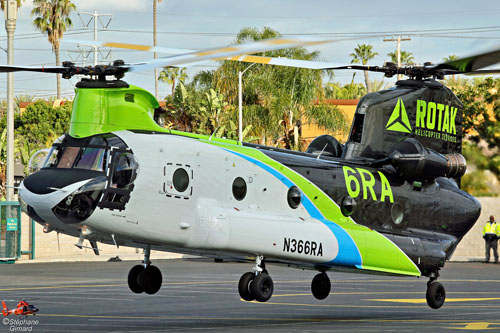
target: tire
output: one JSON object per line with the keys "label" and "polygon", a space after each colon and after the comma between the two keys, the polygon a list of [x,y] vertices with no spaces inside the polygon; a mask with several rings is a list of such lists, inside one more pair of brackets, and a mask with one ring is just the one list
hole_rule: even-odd
{"label": "tire", "polygon": [[436,309],[440,308],[444,303],[445,302],[446,294],[444,286],[440,283],[438,282],[434,282],[429,285],[427,289],[426,296],[427,303],[431,308]]}
{"label": "tire", "polygon": [[273,292],[273,281],[271,277],[266,273],[262,272],[256,276],[250,286],[251,291],[253,295],[258,302],[264,302],[268,301],[271,297]]}
{"label": "tire", "polygon": [[151,266],[146,267],[143,272],[139,276],[139,285],[143,288],[144,292],[151,295],[157,293],[161,287],[162,283],[162,275],[160,270],[155,266],[149,265]]}
{"label": "tire", "polygon": [[323,300],[323,299],[327,298],[331,290],[331,283],[329,278],[326,273],[318,273],[313,279],[311,285],[311,290],[314,297],[319,300]]}
{"label": "tire", "polygon": [[221,258],[214,258],[214,262],[217,263],[222,263],[225,261]]}
{"label": "tire", "polygon": [[130,290],[135,293],[140,293],[145,292],[139,283],[139,275],[144,271],[144,267],[141,265],[135,265],[137,266],[133,266],[129,272],[128,277],[128,285]]}
{"label": "tire", "polygon": [[251,290],[251,285],[256,275],[252,272],[247,272],[242,275],[240,279],[238,284],[238,288],[239,294],[242,299],[246,301],[253,301],[255,298],[252,293]]}

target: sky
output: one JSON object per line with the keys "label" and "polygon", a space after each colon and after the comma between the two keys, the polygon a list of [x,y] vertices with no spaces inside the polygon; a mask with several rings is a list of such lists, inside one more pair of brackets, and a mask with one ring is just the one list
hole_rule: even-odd
{"label": "sky", "polygon": [[[390,0],[363,0],[349,1],[327,0],[259,0],[246,1],[208,0],[163,0],[158,5],[158,45],[173,48],[202,49],[228,45],[233,43],[239,30],[245,27],[270,27],[284,34],[325,36],[333,38],[335,42],[309,48],[310,51],[320,51],[321,60],[350,65],[350,56],[357,44],[371,44],[378,54],[368,65],[382,65],[391,58],[387,54],[396,50],[396,42],[384,42],[384,38],[400,35],[412,39],[401,43],[401,49],[412,53],[416,63],[432,62],[437,64],[450,55],[467,56],[500,47],[500,1],[496,0],[422,0],[418,1]],[[86,13],[112,14],[112,19],[106,27],[109,16],[102,16],[98,31],[98,40],[153,45],[152,0],[74,0],[77,10],[70,15],[74,25],[65,33],[64,38],[83,40],[94,40],[93,22],[86,28],[90,18]],[[33,7],[31,0],[25,0],[19,11],[15,35],[15,65],[55,65],[55,58],[47,38],[33,26],[30,14]],[[52,74],[34,73],[15,73],[15,94],[42,97],[55,95],[56,79]],[[117,58],[129,63],[153,59],[153,53],[113,49],[105,64]],[[140,86],[154,93],[154,79],[152,71],[126,74],[125,80],[129,83]],[[89,49],[79,49],[75,44],[61,43],[61,60],[69,60],[82,65],[82,53],[87,53]],[[62,80],[62,95],[70,98],[74,97],[74,86],[79,79],[73,78],[69,80]],[[189,67],[187,71],[189,78],[201,70],[217,68],[218,63],[211,62],[206,64]],[[334,81],[348,83],[352,80],[353,71],[335,71]],[[6,97],[6,74],[0,81],[0,100]],[[170,93],[170,85],[160,82],[160,98]],[[0,47],[5,50],[7,43],[5,29],[0,29]],[[382,80],[384,75],[370,72],[370,79]],[[6,53],[0,51],[0,63],[7,64]],[[363,74],[358,72],[354,81],[363,82]],[[93,62],[92,53],[86,61],[87,66]],[[103,56],[108,54],[108,49],[102,49]],[[390,83],[395,79],[384,79]]]}

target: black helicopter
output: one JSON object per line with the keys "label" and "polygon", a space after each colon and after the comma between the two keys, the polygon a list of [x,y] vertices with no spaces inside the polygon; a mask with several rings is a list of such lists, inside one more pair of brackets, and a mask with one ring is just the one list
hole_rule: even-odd
{"label": "black helicopter", "polygon": [[[0,72],[29,71],[60,73],[66,78],[79,74],[91,76],[78,83],[69,133],[56,140],[40,170],[26,178],[19,188],[20,200],[25,212],[49,231],[56,230],[89,241],[96,251],[98,242],[145,248],[144,264],[134,266],[129,272],[128,283],[132,292],[154,294],[161,288],[162,274],[150,261],[151,249],[221,258],[235,258],[255,262],[253,270],[242,275],[238,285],[239,294],[244,300],[266,302],[272,295],[274,285],[265,264],[280,264],[320,271],[312,280],[311,289],[315,298],[324,299],[330,292],[331,284],[326,271],[340,271],[429,277],[426,299],[430,307],[439,309],[445,301],[445,288],[436,281],[440,269],[479,216],[481,207],[477,200],[460,189],[460,179],[466,171],[466,162],[461,154],[463,106],[452,91],[437,81],[445,75],[477,72],[499,73],[478,70],[500,61],[500,50],[442,64],[398,68],[392,64],[380,67],[312,65],[319,69],[356,69],[383,72],[387,76],[402,74],[409,76],[390,89],[368,94],[359,101],[347,142],[343,145],[331,136],[321,136],[312,141],[305,153],[166,129],[154,122],[158,103],[150,93],[120,80],[127,71],[156,66],[178,66],[213,58],[245,61],[244,53],[259,52],[258,48],[236,46],[163,58],[156,62],[130,65],[117,61],[111,66],[79,67],[67,62],[61,67],[0,66]],[[272,45],[291,46],[282,42],[264,41],[265,49]],[[292,58],[273,61],[293,63]],[[114,76],[117,80],[107,80],[106,76]]]}

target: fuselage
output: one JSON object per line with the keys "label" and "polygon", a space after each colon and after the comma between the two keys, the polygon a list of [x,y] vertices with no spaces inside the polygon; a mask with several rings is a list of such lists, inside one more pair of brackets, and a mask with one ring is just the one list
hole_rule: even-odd
{"label": "fuselage", "polygon": [[434,271],[443,265],[465,233],[471,228],[479,215],[480,205],[475,199],[459,189],[453,180],[442,177],[418,187],[403,181],[389,169],[368,167],[355,162],[332,158],[317,158],[313,155],[250,145],[240,145],[180,135],[120,131],[81,139],[66,138],[56,145],[44,168],[27,178],[21,186],[19,193],[26,211],[38,222],[61,232],[91,240],[137,247],[148,245],[156,249],[211,256],[247,258],[263,255],[267,261],[314,269],[334,269],[419,276]]}

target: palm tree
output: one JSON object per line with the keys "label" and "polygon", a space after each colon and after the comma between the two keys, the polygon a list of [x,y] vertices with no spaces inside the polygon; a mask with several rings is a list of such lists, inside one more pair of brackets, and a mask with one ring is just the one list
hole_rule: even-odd
{"label": "palm tree", "polygon": [[[368,61],[374,58],[374,57],[379,54],[377,52],[373,52],[373,47],[372,45],[364,44],[358,44],[358,46],[354,49],[354,53],[349,54],[353,58],[351,62],[352,63],[361,63],[362,65],[366,65]],[[368,93],[372,92],[371,86],[368,75],[368,71],[364,71],[365,82],[367,89]]]}
{"label": "palm tree", "polygon": [[[59,53],[60,45],[60,40],[67,28],[72,26],[72,22],[68,15],[77,7],[69,0],[33,0],[34,7],[31,12],[31,16],[36,15],[36,16],[33,22],[36,28],[38,28],[42,33],[47,34],[48,41],[52,44],[52,49],[55,54],[56,60],[56,66],[60,65]],[[60,99],[60,74],[57,74],[57,98]]]}
{"label": "palm tree", "polygon": [[171,94],[174,95],[176,83],[179,82],[183,82],[185,81],[187,77],[186,69],[184,66],[183,68],[165,67],[160,73],[158,79],[159,80],[166,83],[171,84],[172,90]]}
{"label": "palm tree", "polygon": [[[456,82],[456,78],[455,75],[452,75],[452,80],[449,80],[452,82],[446,82],[446,85],[452,84],[452,86],[464,86],[468,83],[465,79],[461,82]],[[445,62],[449,62],[454,61],[459,59],[460,58],[456,55],[452,54],[447,57],[444,57],[443,60]]]}
{"label": "palm tree", "polygon": [[[163,0],[153,0],[153,44],[156,48],[157,44],[157,4]],[[154,72],[155,86],[155,95],[156,99],[159,99],[158,75],[158,70],[155,68]],[[158,57],[157,52],[154,52],[154,59],[158,59],[156,58]]]}
{"label": "palm tree", "polygon": [[[0,0],[0,4],[2,12],[4,9],[5,11],[5,4],[6,0]],[[24,0],[17,0],[17,7],[19,8]]]}
{"label": "palm tree", "polygon": [[444,57],[443,60],[444,62],[448,62],[456,60],[457,60],[460,58],[456,55],[452,54],[452,55],[447,56],[449,57]]}
{"label": "palm tree", "polygon": [[382,79],[383,80],[375,80],[371,81],[371,85],[374,92],[390,88],[391,86],[392,85],[386,82]]}
{"label": "palm tree", "polygon": [[[415,64],[413,60],[415,60],[411,52],[403,51],[401,51],[400,54],[400,58],[401,66],[415,65],[413,64]],[[397,64],[397,56],[396,52],[391,52],[387,54],[390,58],[391,56],[391,62]]]}
{"label": "palm tree", "polygon": [[[260,143],[278,145],[287,148],[300,149],[304,142],[301,137],[300,129],[304,123],[313,122],[324,127],[331,132],[336,132],[345,122],[342,113],[337,109],[328,105],[315,105],[314,101],[324,99],[325,93],[321,71],[306,69],[256,64],[250,70],[246,72],[243,87],[243,103],[244,123],[252,125],[249,135],[260,137]],[[214,73],[212,84],[214,90],[223,95],[229,106],[237,110],[238,85],[237,84],[238,72],[248,68],[249,64],[225,61]],[[262,30],[258,30],[254,28],[244,28],[237,34],[236,44],[245,42],[265,39],[279,36],[278,32],[267,27]],[[284,57],[305,60],[318,60],[319,56],[318,52],[309,52],[304,48],[296,48],[267,52],[261,55],[275,57]],[[237,124],[237,112],[232,119]]]}

